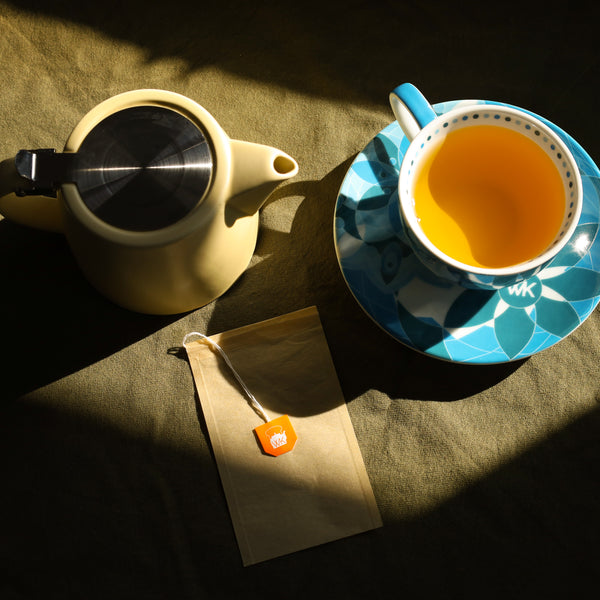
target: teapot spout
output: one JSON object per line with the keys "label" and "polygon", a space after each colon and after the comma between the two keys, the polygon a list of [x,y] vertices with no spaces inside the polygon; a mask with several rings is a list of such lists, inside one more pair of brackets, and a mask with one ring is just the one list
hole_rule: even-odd
{"label": "teapot spout", "polygon": [[293,158],[278,149],[267,146],[235,140],[231,140],[232,170],[231,184],[228,205],[247,215],[255,214],[260,209],[274,189],[283,181],[295,176],[298,171],[298,164]]}

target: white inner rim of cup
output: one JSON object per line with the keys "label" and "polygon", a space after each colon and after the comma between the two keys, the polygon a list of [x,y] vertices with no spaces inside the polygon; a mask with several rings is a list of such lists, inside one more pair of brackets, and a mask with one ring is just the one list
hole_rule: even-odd
{"label": "white inner rim of cup", "polygon": [[[487,275],[509,275],[534,268],[550,260],[565,246],[577,226],[582,208],[582,182],[575,160],[566,145],[547,126],[528,114],[509,107],[489,105],[477,105],[454,109],[440,116],[425,126],[413,140],[403,159],[400,171],[399,184],[399,195],[402,212],[409,226],[425,247],[442,261],[468,272]],[[419,166],[430,151],[434,150],[448,133],[455,130],[476,125],[487,125],[508,128],[523,134],[536,143],[550,157],[560,173],[563,183],[565,198],[565,207],[562,223],[553,241],[543,253],[528,261],[502,268],[484,268],[462,263],[442,252],[430,242],[424,233],[416,216],[414,195],[415,175],[419,173]]]}

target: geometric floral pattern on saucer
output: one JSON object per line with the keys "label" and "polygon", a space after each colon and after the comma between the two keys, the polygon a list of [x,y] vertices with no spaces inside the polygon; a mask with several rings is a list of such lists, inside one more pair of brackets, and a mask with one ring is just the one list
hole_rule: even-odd
{"label": "geometric floral pattern on saucer", "polygon": [[[399,214],[397,187],[400,163],[409,144],[398,124],[394,122],[380,132],[354,160],[341,186],[335,209],[334,230],[336,253],[346,283],[359,304],[374,321],[394,338],[412,348],[436,358],[456,362],[478,364],[503,363],[528,357],[554,345],[575,330],[592,312],[600,300],[600,172],[586,152],[567,134],[549,121],[534,115],[554,130],[569,147],[577,163],[582,178],[584,199],[582,212],[577,229],[571,240],[552,262],[535,276],[519,284],[496,291],[471,290],[438,278],[423,266],[403,240],[404,234]],[[438,115],[457,107],[469,104],[503,104],[495,102],[468,100],[436,104],[433,108]]]}

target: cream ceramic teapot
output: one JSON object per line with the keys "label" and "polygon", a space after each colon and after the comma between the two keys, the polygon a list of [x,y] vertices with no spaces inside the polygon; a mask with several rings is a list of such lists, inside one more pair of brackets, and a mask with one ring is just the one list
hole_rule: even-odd
{"label": "cream ceramic teapot", "polygon": [[65,233],[72,251],[85,276],[105,296],[125,308],[150,314],[174,314],[201,307],[224,293],[245,270],[255,249],[258,227],[258,211],[275,186],[298,173],[296,160],[275,148],[230,139],[207,110],[185,96],[162,90],[136,90],[112,97],[92,109],[73,130],[62,153],[51,150],[21,150],[15,158],[0,162],[0,214],[15,222]]}

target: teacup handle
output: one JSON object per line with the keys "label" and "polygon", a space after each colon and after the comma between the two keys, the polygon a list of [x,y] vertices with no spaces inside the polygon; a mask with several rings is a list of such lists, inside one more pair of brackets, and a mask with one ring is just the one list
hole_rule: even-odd
{"label": "teacup handle", "polygon": [[389,98],[391,107],[398,122],[409,142],[413,140],[422,128],[437,117],[432,107],[420,91],[413,85],[409,83],[404,83],[395,88],[390,94]]}

